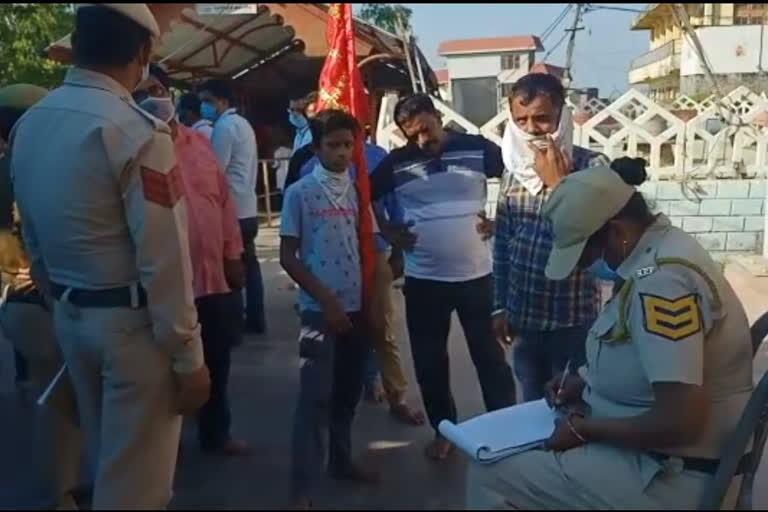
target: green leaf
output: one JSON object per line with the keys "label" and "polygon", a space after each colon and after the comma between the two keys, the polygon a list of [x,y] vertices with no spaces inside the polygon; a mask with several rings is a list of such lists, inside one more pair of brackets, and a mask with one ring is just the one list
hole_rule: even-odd
{"label": "green leaf", "polygon": [[0,4],[0,63],[0,86],[17,83],[29,83],[48,88],[58,85],[62,80],[66,67],[43,56],[43,49],[73,30],[74,20],[71,4]]}
{"label": "green leaf", "polygon": [[404,5],[398,4],[387,4],[373,3],[363,5],[360,11],[360,17],[376,26],[392,33],[397,34],[397,23],[398,17],[402,22],[403,28],[407,29],[411,28],[411,24],[412,10]]}

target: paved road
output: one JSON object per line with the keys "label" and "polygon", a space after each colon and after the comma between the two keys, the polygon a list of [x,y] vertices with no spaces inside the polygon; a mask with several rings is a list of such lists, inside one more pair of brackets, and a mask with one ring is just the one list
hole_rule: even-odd
{"label": "paved road", "polygon": [[[262,337],[251,337],[233,353],[232,384],[233,434],[252,443],[258,452],[253,458],[236,460],[201,454],[197,448],[191,422],[186,423],[176,482],[176,494],[171,507],[178,509],[265,509],[284,508],[288,502],[289,436],[297,383],[298,365],[295,339],[298,324],[292,307],[295,294],[277,262],[274,233],[267,231],[259,237],[268,301],[269,335]],[[422,455],[423,446],[431,437],[430,429],[401,426],[390,418],[385,407],[362,404],[355,427],[355,447],[362,457],[383,470],[384,482],[376,488],[357,488],[327,481],[315,500],[319,508],[356,509],[460,509],[464,495],[463,473],[465,462],[460,456],[443,465],[431,464]],[[12,392],[13,365],[7,342],[0,344],[0,480],[0,509],[15,508],[28,509],[35,506],[36,489],[30,484],[37,469],[34,463],[30,410],[20,406]],[[481,395],[460,329],[455,323],[450,341],[453,387],[461,418],[482,412]],[[761,475],[756,486],[756,508],[768,506],[768,496],[760,484],[767,478]],[[415,382],[407,343],[401,343],[404,360],[411,382]],[[418,392],[412,384],[410,391],[410,402],[419,404]],[[406,340],[404,325],[398,324],[399,340]],[[397,294],[400,307],[403,299]]]}

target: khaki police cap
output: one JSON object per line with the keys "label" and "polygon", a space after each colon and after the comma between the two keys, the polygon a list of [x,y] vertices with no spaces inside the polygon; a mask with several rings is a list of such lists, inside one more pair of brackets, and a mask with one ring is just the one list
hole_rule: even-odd
{"label": "khaki police cap", "polygon": [[116,4],[104,3],[106,4],[77,4],[77,8],[92,6],[99,6],[113,10],[134,21],[149,31],[153,37],[160,38],[160,30],[156,20],[151,11],[145,3],[130,4],[126,3]]}
{"label": "khaki police cap", "polygon": [[634,187],[626,183],[618,173],[608,166],[601,166],[576,172],[565,177],[554,190],[544,206],[543,213],[551,222],[553,234],[553,245],[545,271],[547,278],[554,280],[560,280],[568,277],[576,266],[580,258],[589,238],[617,214],[627,203],[635,191]]}
{"label": "khaki police cap", "polygon": [[0,88],[0,107],[12,108],[16,109],[27,110],[43,98],[49,91],[41,87],[29,84],[15,84]]}

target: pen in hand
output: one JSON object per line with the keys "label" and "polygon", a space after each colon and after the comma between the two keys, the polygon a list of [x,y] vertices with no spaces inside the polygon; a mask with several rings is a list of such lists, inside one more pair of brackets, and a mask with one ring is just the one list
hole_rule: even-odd
{"label": "pen in hand", "polygon": [[570,372],[571,362],[569,359],[567,362],[560,381],[555,400],[555,405],[561,405],[561,398],[566,380]]}

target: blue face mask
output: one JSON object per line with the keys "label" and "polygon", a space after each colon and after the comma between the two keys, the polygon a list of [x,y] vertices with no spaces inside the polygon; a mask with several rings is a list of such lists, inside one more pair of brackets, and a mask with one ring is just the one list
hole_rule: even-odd
{"label": "blue face mask", "polygon": [[201,103],[200,112],[201,116],[205,119],[214,122],[218,118],[218,114],[214,105],[209,102],[205,101]]}
{"label": "blue face mask", "polygon": [[296,111],[289,110],[289,115],[288,120],[295,128],[300,129],[307,127],[308,121],[304,116],[295,112]]}
{"label": "blue face mask", "polygon": [[588,269],[589,273],[590,272],[598,278],[602,280],[614,282],[621,280],[621,277],[611,268],[608,265],[602,257],[601,257],[592,264]]}

